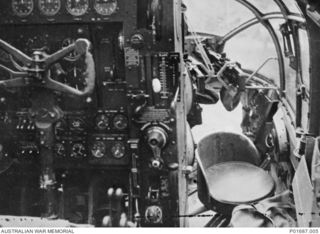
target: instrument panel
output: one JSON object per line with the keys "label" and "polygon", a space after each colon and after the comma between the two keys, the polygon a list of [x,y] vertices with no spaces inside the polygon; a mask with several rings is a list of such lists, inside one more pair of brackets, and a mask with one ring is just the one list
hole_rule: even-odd
{"label": "instrument panel", "polygon": [[94,22],[108,20],[119,20],[123,14],[123,10],[125,7],[123,0],[72,0],[11,0],[0,3],[1,9],[8,9],[8,11],[0,10],[1,23],[20,23],[35,22],[39,23],[39,19],[51,22],[61,22],[67,20],[77,20],[75,21],[84,20]]}
{"label": "instrument panel", "polygon": [[[123,32],[123,23],[114,23],[106,22],[102,23],[82,23],[27,25],[1,25],[0,30],[1,38],[30,56],[36,51],[43,51],[49,54],[69,45],[79,38],[87,38],[92,44],[91,52],[94,58],[96,67],[96,89],[91,95],[82,98],[63,95],[59,93],[55,93],[56,104],[64,111],[64,117],[54,124],[55,145],[54,143],[55,166],[59,168],[78,167],[90,169],[90,165],[95,166],[127,165],[129,163],[128,140],[129,120],[126,108],[127,104],[124,71],[124,53],[120,42]],[[38,152],[37,143],[37,136],[34,125],[28,116],[28,108],[32,105],[28,102],[31,91],[27,88],[20,90],[12,90],[12,93],[4,92],[0,93],[3,103],[0,107],[0,115],[6,120],[1,127],[4,132],[11,132],[16,139],[15,147],[5,145],[4,149],[13,149],[12,156],[24,161],[33,158],[37,158]],[[84,75],[86,71],[84,58],[75,53],[70,53],[68,56],[54,64],[50,70],[50,77],[81,91],[85,86]],[[0,49],[1,63],[13,70],[17,70],[19,64],[10,56]],[[8,78],[5,70],[0,69],[1,77]],[[18,113],[25,110],[21,116],[16,120]],[[53,8],[47,12],[54,12]],[[121,91],[124,97],[121,98]],[[102,85],[107,82],[107,85]]]}

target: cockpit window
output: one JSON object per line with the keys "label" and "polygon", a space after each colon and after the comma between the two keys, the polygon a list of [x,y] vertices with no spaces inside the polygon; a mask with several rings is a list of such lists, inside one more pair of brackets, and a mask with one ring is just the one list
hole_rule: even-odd
{"label": "cockpit window", "polygon": [[195,31],[202,32],[209,32],[216,35],[223,36],[236,27],[240,24],[254,17],[254,15],[246,8],[239,3],[234,0],[202,0],[198,1],[192,0],[183,0],[187,7],[187,16],[191,24],[195,29]]}
{"label": "cockpit window", "polygon": [[302,72],[302,76],[305,87],[306,87],[308,91],[310,87],[310,72],[309,74],[310,66],[310,62],[309,43],[308,36],[306,30],[302,29],[299,29],[300,46],[301,62]]}
{"label": "cockpit window", "polygon": [[248,0],[248,2],[249,2],[257,8],[260,12],[264,13],[275,12],[279,11],[279,8],[274,1],[269,1],[253,0]]}
{"label": "cockpit window", "polygon": [[301,13],[297,5],[296,1],[288,0],[282,0],[285,5],[286,5],[290,12],[295,13],[301,14]]}
{"label": "cockpit window", "polygon": [[[225,46],[225,51],[229,58],[240,63],[243,69],[247,69],[253,72],[263,64],[267,59],[272,58],[276,58],[277,55],[274,44],[269,34],[265,28],[260,24],[251,27],[235,36],[228,41]],[[279,86],[280,85],[279,68],[278,64],[276,60],[271,60],[265,64],[259,72],[261,74],[265,76],[274,81],[275,84]]]}

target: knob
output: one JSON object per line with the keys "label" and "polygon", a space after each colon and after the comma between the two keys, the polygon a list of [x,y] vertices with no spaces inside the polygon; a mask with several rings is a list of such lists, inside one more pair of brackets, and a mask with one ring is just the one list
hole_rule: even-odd
{"label": "knob", "polygon": [[162,209],[158,206],[154,206],[156,205],[147,207],[146,211],[145,212],[145,219],[148,223],[157,224],[162,222],[163,214]]}
{"label": "knob", "polygon": [[162,165],[161,151],[165,146],[167,142],[168,136],[165,130],[162,128],[158,126],[153,126],[149,128],[148,128],[146,133],[146,137],[148,144],[151,149],[153,153],[153,157],[151,160],[151,166],[156,169],[161,169]]}
{"label": "knob", "polygon": [[161,149],[164,148],[167,142],[168,136],[165,130],[162,128],[158,126],[152,126],[154,127],[150,127],[147,131],[147,141],[151,148],[153,147],[157,147]]}

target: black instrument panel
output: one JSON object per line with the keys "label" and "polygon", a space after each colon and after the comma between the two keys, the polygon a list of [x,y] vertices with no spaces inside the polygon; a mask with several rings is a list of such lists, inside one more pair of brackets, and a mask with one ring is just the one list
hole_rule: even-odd
{"label": "black instrument panel", "polygon": [[126,13],[125,10],[126,8],[124,0],[11,0],[9,1],[1,1],[0,6],[0,22],[5,24],[18,23],[50,23],[78,21],[95,22],[116,21],[120,21]]}
{"label": "black instrument panel", "polygon": [[[91,43],[90,50],[95,60],[96,80],[94,92],[90,96],[80,97],[74,97],[55,92],[56,103],[64,112],[64,117],[54,124],[55,134],[55,145],[53,149],[56,158],[55,163],[56,167],[61,168],[77,167],[86,168],[101,166],[127,165],[129,163],[128,140],[129,118],[127,112],[127,104],[123,39],[125,19],[110,23],[108,19],[104,18],[105,22],[95,22],[92,18],[78,22],[64,11],[63,6],[69,2],[69,12],[72,6],[71,1],[61,1],[60,13],[56,14],[56,20],[50,21],[38,12],[39,2],[33,1],[33,12],[25,17],[14,15],[12,11],[0,24],[0,38],[30,56],[36,51],[42,51],[51,54],[73,43],[79,38],[88,39]],[[5,151],[11,152],[10,156],[24,162],[38,157],[38,137],[27,110],[31,105],[29,98],[32,92],[32,88],[27,87],[22,89],[0,90],[0,114],[6,121],[1,122],[1,129],[5,132],[11,132],[10,136],[1,137],[0,142],[3,146]],[[85,87],[84,73],[86,72],[84,58],[71,52],[68,56],[54,64],[50,70],[50,77],[81,91]],[[14,70],[19,69],[19,64],[10,56],[0,49],[0,64]],[[9,79],[8,75],[5,70],[0,69],[0,79]],[[15,146],[6,143],[11,136],[15,139]],[[32,5],[26,5],[23,10],[27,15]],[[98,12],[88,12],[82,17],[89,17]],[[17,118],[18,114],[24,109],[24,116]],[[52,4],[52,10],[47,9],[52,15],[55,10]],[[12,9],[13,5],[8,2],[6,7]],[[118,7],[115,14],[121,14]],[[27,4],[29,0],[24,0],[23,3]],[[6,11],[2,7],[0,11]],[[108,150],[102,150],[107,146]],[[0,18],[5,16],[1,13]]]}

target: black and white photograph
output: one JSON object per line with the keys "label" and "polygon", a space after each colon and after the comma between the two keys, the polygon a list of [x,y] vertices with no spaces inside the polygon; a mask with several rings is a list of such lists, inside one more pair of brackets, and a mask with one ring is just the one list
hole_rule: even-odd
{"label": "black and white photograph", "polygon": [[320,234],[320,1],[316,0],[0,0],[0,234],[105,233],[105,228],[152,230],[159,232],[168,228],[201,228],[246,232],[275,229],[288,234]]}

